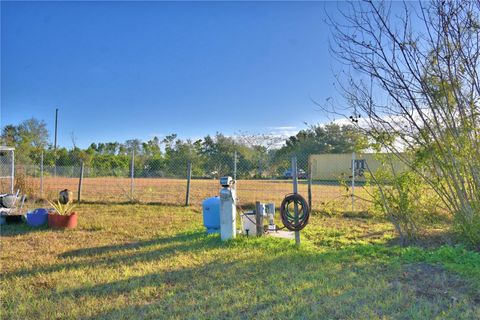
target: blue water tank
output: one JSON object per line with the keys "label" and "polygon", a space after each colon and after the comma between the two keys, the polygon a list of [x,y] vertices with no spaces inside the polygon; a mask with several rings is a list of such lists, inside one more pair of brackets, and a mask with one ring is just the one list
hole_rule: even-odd
{"label": "blue water tank", "polygon": [[213,233],[220,233],[220,198],[218,196],[205,199],[202,204],[203,212],[203,221],[206,228],[208,234]]}

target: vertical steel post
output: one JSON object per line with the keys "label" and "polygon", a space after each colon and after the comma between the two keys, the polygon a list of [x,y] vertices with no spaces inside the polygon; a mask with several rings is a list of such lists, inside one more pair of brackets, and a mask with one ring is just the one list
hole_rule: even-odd
{"label": "vertical steel post", "polygon": [[309,156],[308,165],[308,202],[309,208],[311,211],[312,207],[312,180],[311,163],[310,158]]}
{"label": "vertical steel post", "polygon": [[13,195],[14,191],[14,185],[15,167],[15,160],[14,150],[11,150],[11,183],[11,192]]}
{"label": "vertical steel post", "polygon": [[43,185],[44,167],[44,154],[43,149],[41,153],[40,174],[40,197],[43,198]]}
{"label": "vertical steel post", "polygon": [[351,185],[352,191],[351,195],[352,213],[354,212],[354,200],[355,182],[355,162],[356,156],[355,152],[352,152],[352,176]]}
{"label": "vertical steel post", "polygon": [[56,108],[55,115],[55,124],[54,141],[54,150],[56,153],[57,145],[57,137],[58,121],[58,108]]}
{"label": "vertical steel post", "polygon": [[56,177],[57,173],[57,140],[58,122],[58,108],[56,108],[55,115],[55,123],[54,142],[54,177]]}
{"label": "vertical steel post", "polygon": [[237,151],[235,151],[234,154],[234,179],[236,182],[237,176]]}
{"label": "vertical steel post", "polygon": [[[298,193],[298,178],[297,161],[297,157],[293,155],[292,160],[292,165],[293,189],[293,193],[296,194]],[[294,205],[294,221],[297,225],[299,215],[298,206],[296,202]],[[295,231],[295,241],[297,246],[301,245],[300,244],[300,233],[299,231]]]}
{"label": "vertical steel post", "polygon": [[135,155],[135,151],[133,148],[132,150],[131,165],[130,172],[130,176],[131,180],[130,185],[130,190],[131,198],[133,201],[134,193],[134,165]]}
{"label": "vertical steel post", "polygon": [[187,165],[187,182],[186,197],[185,206],[189,206],[190,187],[191,183],[191,175],[192,171],[191,162],[190,160]]}

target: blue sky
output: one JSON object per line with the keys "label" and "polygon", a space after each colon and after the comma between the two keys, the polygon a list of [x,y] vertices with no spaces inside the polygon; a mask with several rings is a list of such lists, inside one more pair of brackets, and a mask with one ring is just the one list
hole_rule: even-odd
{"label": "blue sky", "polygon": [[329,30],[324,21],[324,10],[333,12],[338,6],[333,3],[307,2],[303,3],[277,2],[194,2],[1,2],[1,124],[16,124],[32,116],[44,120],[53,134],[54,108],[59,107],[59,145],[72,147],[72,131],[79,146],[86,147],[92,142],[121,141],[132,138],[149,139],[155,135],[160,136],[175,133],[184,138],[198,138],[218,131],[230,135],[240,131],[288,133],[305,127],[304,122],[313,123],[329,121],[310,99],[321,101],[335,94],[333,71],[336,66],[328,51]]}

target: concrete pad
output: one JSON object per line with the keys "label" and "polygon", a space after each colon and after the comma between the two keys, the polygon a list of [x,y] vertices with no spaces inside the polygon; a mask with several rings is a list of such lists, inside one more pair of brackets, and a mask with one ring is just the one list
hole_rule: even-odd
{"label": "concrete pad", "polygon": [[278,231],[270,231],[266,233],[266,236],[270,236],[280,238],[295,240],[295,233],[292,231],[280,230]]}

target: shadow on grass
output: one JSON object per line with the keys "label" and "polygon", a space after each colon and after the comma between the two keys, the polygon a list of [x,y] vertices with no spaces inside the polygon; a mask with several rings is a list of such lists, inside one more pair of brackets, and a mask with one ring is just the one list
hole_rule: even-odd
{"label": "shadow on grass", "polygon": [[[82,310],[85,319],[167,318],[253,318],[273,315],[278,318],[347,318],[354,314],[362,314],[366,319],[372,316],[402,318],[422,317],[433,318],[452,307],[451,296],[466,300],[469,304],[457,306],[459,312],[467,315],[476,298],[466,288],[470,287],[462,280],[452,279],[449,273],[439,267],[419,266],[414,265],[404,270],[396,259],[402,249],[376,244],[355,244],[335,249],[306,247],[297,250],[292,242],[280,239],[264,238],[247,239],[242,237],[234,241],[222,243],[218,236],[208,236],[201,232],[189,232],[174,236],[112,245],[77,249],[59,255],[60,261],[54,265],[4,274],[4,278],[41,275],[45,278],[49,273],[64,272],[75,274],[81,268],[102,272],[102,267],[114,268],[175,258],[180,253],[199,256],[217,250],[208,261],[186,267],[179,266],[146,274],[78,288],[61,290],[49,289],[45,292],[52,303],[59,302],[68,297],[105,303],[98,311]],[[128,296],[131,304],[111,307],[105,301],[119,301]],[[438,288],[429,296],[428,287],[433,285]],[[414,309],[417,302],[422,304],[419,310]],[[413,275],[405,278],[405,272]]]}
{"label": "shadow on grass", "polygon": [[[7,279],[19,276],[29,276],[41,273],[52,273],[67,269],[67,270],[105,266],[128,265],[132,265],[138,262],[146,262],[166,258],[181,252],[205,250],[223,246],[218,236],[208,236],[203,232],[191,232],[171,237],[159,238],[143,241],[138,241],[116,245],[79,249],[63,253],[59,257],[64,259],[66,262],[44,267],[37,267],[33,269],[26,269],[4,274],[3,277]],[[158,246],[159,245],[164,245],[163,247],[146,251],[137,251],[150,247]],[[68,261],[77,258],[84,258],[79,261]]]}
{"label": "shadow on grass", "polygon": [[19,222],[17,223],[7,224],[0,227],[1,228],[0,237],[13,237],[24,234],[38,232],[42,232],[48,230],[48,225],[46,225],[38,227],[32,227],[23,222]]}
{"label": "shadow on grass", "polygon": [[397,236],[387,241],[386,244],[388,246],[400,246],[409,247],[413,246],[420,247],[424,249],[437,249],[443,246],[450,246],[461,245],[463,244],[456,234],[452,231],[447,229],[441,229],[443,230],[426,231],[422,232],[417,235],[415,239],[408,240],[403,245],[401,239]]}
{"label": "shadow on grass", "polygon": [[[141,249],[141,248],[155,245],[166,244],[177,242],[190,242],[204,237],[204,232],[194,232],[181,234],[175,236],[163,238],[157,238],[149,240],[143,241],[130,242],[122,244],[103,246],[97,247],[83,248],[66,252],[59,255],[59,257],[63,258],[80,257],[87,257],[105,254],[106,253],[114,253],[120,251],[130,250],[135,249]],[[210,238],[214,239],[213,237]]]}
{"label": "shadow on grass", "polygon": [[[273,314],[275,318],[349,318],[352,314],[375,315],[381,317],[387,315],[399,318],[422,316],[433,318],[454,307],[462,315],[474,315],[473,307],[478,298],[465,281],[448,273],[440,267],[427,264],[412,264],[404,268],[396,264],[368,260],[376,255],[374,246],[352,246],[341,250],[324,252],[298,251],[288,245],[285,251],[277,250],[277,254],[263,256],[259,259],[244,259],[226,260],[221,257],[202,265],[159,272],[86,287],[62,291],[59,295],[98,299],[115,299],[119,297],[138,297],[138,304],[111,309],[92,315],[88,319],[149,318],[255,318]],[[257,247],[277,245],[268,241],[264,242],[239,243],[248,250],[250,245]],[[452,297],[469,302],[463,305],[452,305]],[[152,290],[153,294],[141,295],[144,288]],[[358,259],[357,255],[363,255],[364,261]]]}

